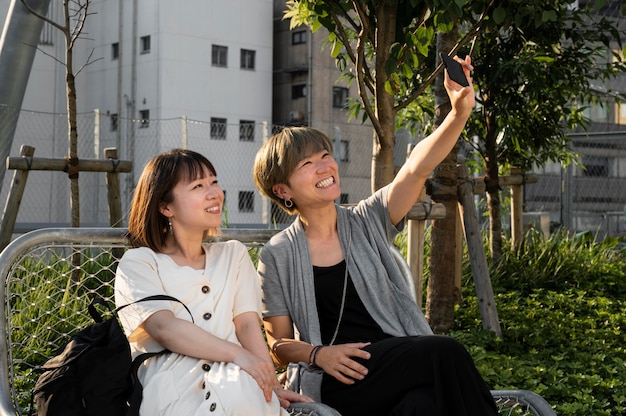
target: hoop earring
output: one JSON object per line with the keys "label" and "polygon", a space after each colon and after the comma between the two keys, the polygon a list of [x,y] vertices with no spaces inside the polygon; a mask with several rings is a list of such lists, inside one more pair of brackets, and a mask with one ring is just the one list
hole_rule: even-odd
{"label": "hoop earring", "polygon": [[283,201],[285,202],[284,203],[285,207],[290,208],[292,208],[294,204],[292,200],[288,199],[287,199]]}

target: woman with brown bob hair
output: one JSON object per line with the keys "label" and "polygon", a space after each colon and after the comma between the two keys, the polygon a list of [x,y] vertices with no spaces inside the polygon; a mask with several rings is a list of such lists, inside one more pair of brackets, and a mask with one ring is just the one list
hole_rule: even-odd
{"label": "woman with brown bob hair", "polygon": [[218,183],[216,171],[210,161],[200,154],[189,150],[175,149],[159,155],[150,160],[140,176],[130,211],[128,238],[131,248],[122,256],[117,269],[115,283],[115,299],[118,306],[125,305],[152,295],[169,295],[183,302],[191,314],[179,303],[159,300],[136,303],[120,311],[119,316],[130,343],[133,356],[143,352],[158,352],[166,348],[170,352],[150,358],[140,368],[138,376],[143,386],[143,398],[139,414],[146,416],[213,415],[239,415],[286,416],[291,401],[312,401],[280,386],[260,327],[260,284],[246,247],[239,241],[205,242],[206,235],[218,233],[222,218],[224,194]]}

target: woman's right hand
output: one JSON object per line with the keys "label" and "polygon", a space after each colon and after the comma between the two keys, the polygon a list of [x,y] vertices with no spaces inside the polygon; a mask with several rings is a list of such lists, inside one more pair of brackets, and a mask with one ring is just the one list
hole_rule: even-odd
{"label": "woman's right hand", "polygon": [[371,343],[349,343],[345,344],[326,346],[322,347],[318,352],[315,359],[315,364],[337,380],[345,384],[354,384],[355,381],[364,379],[368,372],[367,368],[353,358],[359,358],[364,360],[368,360],[372,354],[362,349]]}

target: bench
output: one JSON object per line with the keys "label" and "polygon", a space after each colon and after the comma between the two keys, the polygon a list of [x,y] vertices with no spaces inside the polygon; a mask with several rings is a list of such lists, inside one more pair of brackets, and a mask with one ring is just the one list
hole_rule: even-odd
{"label": "bench", "polygon": [[[70,335],[91,322],[86,309],[93,295],[97,294],[109,301],[113,306],[113,284],[117,262],[127,247],[124,238],[125,228],[52,228],[35,230],[22,235],[9,244],[0,254],[0,276],[3,282],[0,286],[0,296],[2,303],[0,310],[0,416],[22,416],[31,414],[31,389],[39,374],[38,367],[66,343]],[[554,412],[550,406],[541,396],[526,390],[491,391],[498,404],[501,415],[521,415],[554,416]],[[254,260],[262,246],[276,231],[267,230],[224,229],[219,240],[237,239],[247,245]],[[290,411],[291,416],[327,416],[338,415],[334,410],[317,403],[307,405],[294,404]]]}

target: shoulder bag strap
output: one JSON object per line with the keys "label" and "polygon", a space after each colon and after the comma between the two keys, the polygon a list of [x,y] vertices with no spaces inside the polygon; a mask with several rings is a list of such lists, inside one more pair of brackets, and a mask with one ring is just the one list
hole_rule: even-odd
{"label": "shoulder bag strap", "polygon": [[[158,352],[149,352],[143,353],[134,358],[132,362],[130,371],[132,383],[132,389],[131,396],[129,399],[126,416],[138,416],[142,398],[142,394],[143,388],[137,374],[139,368],[144,361],[152,357],[168,352],[170,351],[166,349]],[[178,299],[168,295],[152,295],[119,307],[115,309],[114,313],[117,314],[122,309],[130,305],[141,302],[157,300],[172,301],[180,303],[187,311],[191,318],[192,322],[195,322],[192,313],[186,305]]]}

